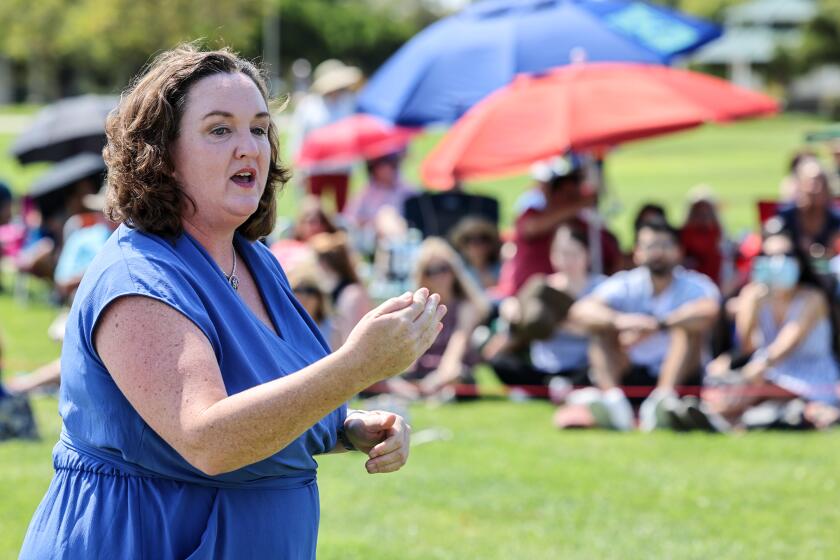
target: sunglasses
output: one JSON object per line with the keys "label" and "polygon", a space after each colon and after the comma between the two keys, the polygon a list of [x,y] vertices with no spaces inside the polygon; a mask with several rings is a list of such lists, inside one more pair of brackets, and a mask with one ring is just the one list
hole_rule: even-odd
{"label": "sunglasses", "polygon": [[453,271],[449,265],[442,264],[435,266],[430,266],[423,269],[423,275],[429,277],[436,276]]}
{"label": "sunglasses", "polygon": [[490,235],[486,234],[477,234],[475,235],[466,235],[463,239],[466,244],[487,244],[492,243],[493,239]]}
{"label": "sunglasses", "polygon": [[311,286],[300,286],[293,289],[293,292],[297,295],[311,296],[315,297],[321,295],[321,291],[317,287]]}

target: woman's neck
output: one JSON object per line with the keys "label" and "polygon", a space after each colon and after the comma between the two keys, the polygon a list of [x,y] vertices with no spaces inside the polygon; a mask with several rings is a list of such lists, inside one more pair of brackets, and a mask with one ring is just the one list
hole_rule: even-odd
{"label": "woman's neck", "polygon": [[235,231],[225,232],[226,231],[216,229],[209,225],[196,223],[196,221],[184,219],[182,223],[184,230],[198,242],[208,253],[224,272],[231,271],[233,264],[233,255],[232,244]]}

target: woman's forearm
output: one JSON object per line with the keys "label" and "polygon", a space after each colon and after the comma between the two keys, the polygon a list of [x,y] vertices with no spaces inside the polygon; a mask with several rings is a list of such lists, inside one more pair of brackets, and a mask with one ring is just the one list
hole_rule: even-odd
{"label": "woman's forearm", "polygon": [[367,386],[368,376],[359,370],[362,366],[352,357],[352,351],[338,351],[297,372],[224,398],[208,407],[193,419],[188,427],[191,463],[207,474],[214,475],[234,470],[267,458],[287,446],[314,424]]}

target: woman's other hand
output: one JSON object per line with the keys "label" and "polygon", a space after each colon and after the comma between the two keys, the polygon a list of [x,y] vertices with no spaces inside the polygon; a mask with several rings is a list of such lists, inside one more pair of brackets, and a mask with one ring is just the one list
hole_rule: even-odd
{"label": "woman's other hand", "polygon": [[346,434],[350,441],[358,450],[367,454],[369,458],[365,465],[368,472],[372,474],[392,472],[399,470],[407,461],[409,453],[411,428],[402,417],[396,414],[382,411],[355,411],[346,418],[344,425]]}
{"label": "woman's other hand", "polygon": [[370,384],[403,372],[430,347],[442,328],[441,321],[446,312],[446,307],[440,304],[440,297],[436,294],[429,295],[429,291],[424,287],[414,292],[408,292],[399,297],[390,299],[364,316],[351,333],[347,341],[338,352],[344,353],[349,360],[355,360],[370,378]]}

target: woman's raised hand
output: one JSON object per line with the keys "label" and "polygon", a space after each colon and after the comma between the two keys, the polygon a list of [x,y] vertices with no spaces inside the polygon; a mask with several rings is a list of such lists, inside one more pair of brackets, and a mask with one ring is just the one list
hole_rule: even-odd
{"label": "woman's raised hand", "polygon": [[353,330],[340,351],[347,353],[348,358],[361,361],[361,367],[371,384],[403,372],[428,349],[442,328],[441,320],[446,312],[446,307],[440,304],[440,297],[436,294],[429,294],[428,289],[422,288],[414,292],[407,292],[399,297],[391,298],[365,315]]}

